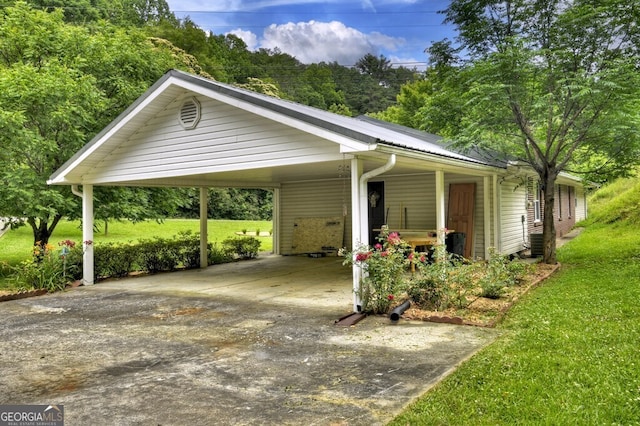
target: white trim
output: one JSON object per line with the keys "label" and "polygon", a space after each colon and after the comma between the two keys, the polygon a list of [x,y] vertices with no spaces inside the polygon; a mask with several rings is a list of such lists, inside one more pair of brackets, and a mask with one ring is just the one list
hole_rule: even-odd
{"label": "white trim", "polygon": [[436,170],[435,174],[436,192],[436,226],[438,238],[438,244],[444,244],[444,233],[440,231],[446,228],[445,191],[444,175],[444,171],[440,170]]}
{"label": "white trim", "polygon": [[[359,181],[363,170],[363,162],[357,158],[351,159],[351,193],[352,215],[352,249],[354,250],[361,244],[362,240],[360,233],[361,231],[361,220],[360,189]],[[360,312],[362,304],[359,295],[360,282],[362,275],[362,270],[354,265],[352,268],[353,290],[353,312]]]}
{"label": "white trim", "polygon": [[83,276],[82,281],[84,285],[94,285],[94,236],[93,231],[94,225],[93,202],[93,185],[84,185],[82,189],[82,221],[83,243]]}
{"label": "white trim", "polygon": [[502,234],[501,217],[501,192],[499,189],[498,179],[498,175],[494,173],[493,178],[493,194],[494,212],[493,216],[494,230],[494,237],[493,244],[494,248],[500,252],[502,248],[501,245]]}
{"label": "white trim", "polygon": [[281,191],[279,187],[275,187],[277,188],[273,188],[272,207],[272,237],[273,253],[277,255],[281,255],[281,236],[280,232],[281,226]]}
{"label": "white trim", "polygon": [[200,204],[200,268],[204,269],[208,267],[208,253],[207,251],[208,241],[208,188],[207,187],[201,187],[199,200]]}
{"label": "white trim", "polygon": [[[488,175],[483,178],[483,196],[484,230],[484,253],[485,259],[489,259],[489,252],[491,233],[491,202],[490,185],[491,179]],[[493,190],[495,191],[495,187]]]}

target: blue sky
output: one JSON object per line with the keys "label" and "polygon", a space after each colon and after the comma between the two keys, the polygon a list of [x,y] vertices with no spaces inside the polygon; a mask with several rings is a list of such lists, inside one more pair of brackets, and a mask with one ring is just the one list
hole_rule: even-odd
{"label": "blue sky", "polygon": [[217,34],[233,33],[242,38],[251,50],[261,48],[278,49],[295,57],[303,63],[331,62],[336,61],[341,65],[350,66],[367,53],[378,55],[382,54],[394,64],[423,69],[428,58],[424,51],[431,43],[446,38],[455,39],[453,28],[442,24],[444,16],[436,12],[447,7],[449,0],[328,0],[324,1],[310,0],[166,0],[172,10],[179,19],[188,16],[202,29]]}

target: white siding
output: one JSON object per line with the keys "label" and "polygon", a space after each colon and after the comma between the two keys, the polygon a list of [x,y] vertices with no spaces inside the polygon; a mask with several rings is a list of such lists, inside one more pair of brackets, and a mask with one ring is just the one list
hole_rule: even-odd
{"label": "white siding", "polygon": [[343,246],[348,247],[351,241],[351,221],[350,184],[348,180],[336,180],[315,181],[288,183],[282,185],[280,191],[281,196],[280,243],[280,250],[283,255],[292,254],[294,222],[298,218],[335,217],[343,215],[343,203],[347,208],[347,216],[344,220],[345,226],[344,241]]}
{"label": "white siding", "polygon": [[392,177],[387,177],[383,179],[375,179],[371,181],[385,181],[385,212],[387,212],[388,224],[391,229],[436,229],[435,204],[436,200],[435,193],[435,175],[433,173],[416,175]]}
{"label": "white siding", "polygon": [[587,218],[587,198],[585,189],[581,186],[576,186],[572,188],[575,192],[575,202],[574,206],[575,210],[575,217],[576,223]]}
{"label": "white siding", "polygon": [[[527,222],[526,185],[507,181],[503,181],[499,186],[499,190],[501,191],[500,200],[501,245],[500,250],[502,254],[511,254],[519,252],[524,249],[524,244],[523,233],[524,231],[524,238],[529,238],[526,234],[527,226]],[[522,221],[523,216],[525,221]]]}
{"label": "white siding", "polygon": [[[345,220],[344,246],[350,248],[351,236],[351,198],[349,181],[333,180],[286,183],[281,186],[281,254],[292,254],[293,233],[295,218],[329,217],[342,215],[344,201],[348,214]],[[430,173],[402,176],[388,176],[371,180],[385,182],[385,211],[388,211],[388,224],[391,229],[436,229],[435,188],[435,174]],[[448,187],[450,183],[463,183],[476,182],[474,229],[474,257],[483,258],[485,250],[484,239],[483,178],[451,174],[445,174],[446,197],[448,202]],[[520,205],[524,206],[524,196],[523,194]]]}
{"label": "white siding", "polygon": [[302,164],[336,158],[339,153],[339,145],[211,99],[199,98],[202,106],[202,118],[194,130],[184,130],[177,120],[182,100],[177,100],[147,123],[136,133],[112,152],[90,173],[90,177],[100,177],[101,181],[135,180],[143,177],[148,179],[153,178],[191,175],[215,172],[251,169],[287,164]]}

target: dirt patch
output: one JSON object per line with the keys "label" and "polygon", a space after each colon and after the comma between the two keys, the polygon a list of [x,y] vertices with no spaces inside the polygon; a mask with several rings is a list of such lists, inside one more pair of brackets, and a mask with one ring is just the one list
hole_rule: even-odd
{"label": "dirt patch", "polygon": [[403,318],[411,320],[419,320],[444,323],[459,324],[487,327],[493,327],[499,322],[518,299],[547,278],[559,268],[561,264],[551,265],[540,263],[532,265],[531,271],[520,285],[508,287],[503,296],[498,299],[491,299],[477,296],[466,308],[458,308],[452,307],[442,311],[432,311],[421,309],[414,304],[403,314]]}

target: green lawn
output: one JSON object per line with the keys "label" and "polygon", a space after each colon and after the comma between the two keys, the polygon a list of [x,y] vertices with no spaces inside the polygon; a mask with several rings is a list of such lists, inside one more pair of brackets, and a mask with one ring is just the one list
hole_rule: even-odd
{"label": "green lawn", "polygon": [[[104,235],[104,228],[99,228],[94,233],[94,241],[98,244],[102,242],[128,242],[146,238],[150,239],[156,236],[163,237],[171,237],[183,231],[199,232],[199,220],[170,219],[160,223],[154,221],[137,223],[125,222],[114,222],[109,224],[108,235]],[[33,239],[31,228],[27,226],[8,232],[0,238],[0,262],[15,265],[30,256]],[[269,232],[273,229],[271,221],[244,221],[222,220],[208,220],[208,240],[213,243],[220,243],[227,238],[235,236],[235,233],[245,230],[249,232],[256,232],[259,228],[260,232]],[[78,242],[82,242],[82,234],[80,221],[61,221],[49,242],[55,245],[60,241],[68,239]],[[261,243],[260,251],[272,251],[272,237],[260,237]],[[8,283],[0,275],[0,288],[6,287]],[[102,227],[103,223],[97,225]]]}
{"label": "green lawn", "polygon": [[640,231],[634,225],[620,226],[590,226],[577,238],[559,250],[560,272],[519,301],[498,328],[504,333],[496,342],[477,354],[393,421],[391,425],[510,425],[514,424],[549,425],[621,425],[640,424],[640,294]]}

